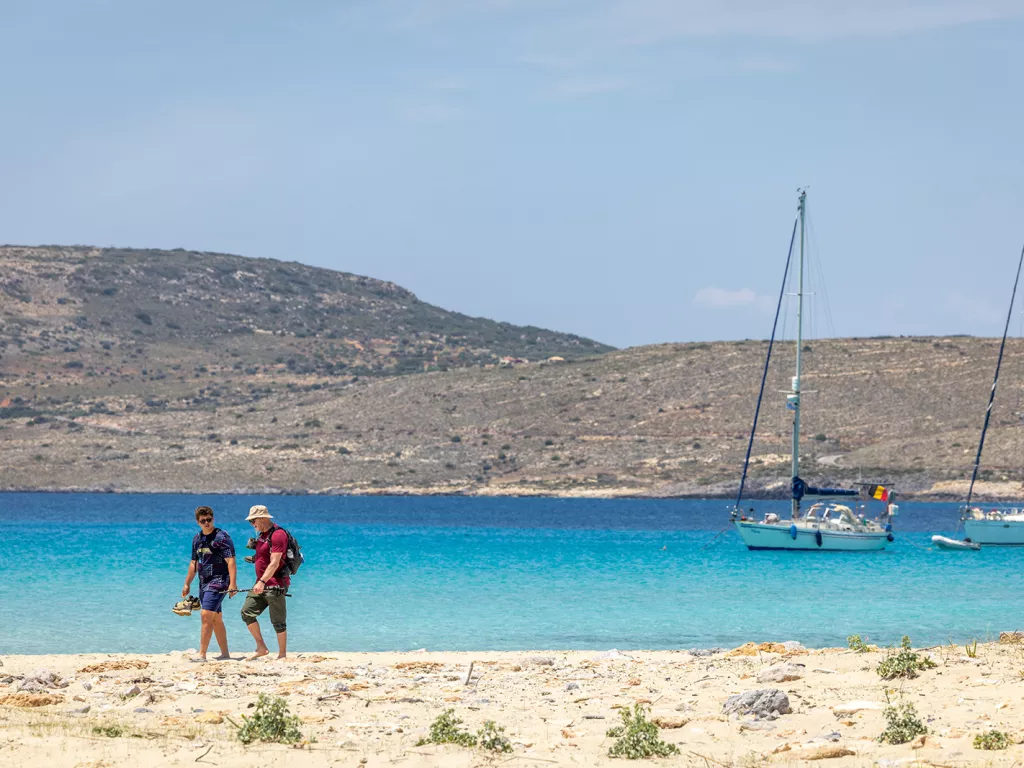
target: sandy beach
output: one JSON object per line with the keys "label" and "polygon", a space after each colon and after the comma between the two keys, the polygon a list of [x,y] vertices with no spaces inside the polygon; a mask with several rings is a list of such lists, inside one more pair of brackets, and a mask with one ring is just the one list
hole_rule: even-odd
{"label": "sandy beach", "polygon": [[[922,650],[937,666],[910,680],[882,682],[875,670],[885,651],[857,653],[847,649],[806,650],[795,643],[752,645],[702,656],[683,651],[303,653],[286,660],[191,662],[188,650],[161,655],[83,655],[7,656],[0,659],[0,764],[88,768],[188,765],[246,766],[285,761],[292,766],[365,765],[611,765],[625,762],[608,757],[608,729],[620,723],[620,710],[639,702],[647,706],[665,741],[678,745],[680,755],[659,760],[672,765],[728,766],[828,764],[836,766],[969,765],[1011,766],[1024,758],[1024,747],[1013,742],[1004,752],[974,749],[973,736],[992,729],[1006,731],[1016,743],[1024,712],[1024,645],[994,642],[978,645],[975,658],[958,645]],[[293,746],[238,742],[234,724],[250,713],[259,692],[284,697],[310,743]],[[514,750],[498,756],[476,748],[416,744],[443,710],[452,707],[470,731],[490,719],[505,728]],[[929,735],[899,746],[878,743],[887,691],[893,701],[913,702]],[[788,697],[791,713],[726,714],[723,708],[730,695],[773,688]]]}

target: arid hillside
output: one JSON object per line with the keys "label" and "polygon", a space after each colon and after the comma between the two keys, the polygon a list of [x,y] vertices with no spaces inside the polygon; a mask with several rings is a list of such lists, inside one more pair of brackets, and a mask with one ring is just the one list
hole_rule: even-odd
{"label": "arid hillside", "polygon": [[419,301],[412,293],[390,282],[294,263],[213,253],[74,247],[0,247],[0,369],[7,378],[45,380],[55,392],[80,373],[103,380],[102,388],[114,393],[131,393],[139,382],[161,381],[161,391],[186,392],[170,385],[174,380],[202,380],[209,373],[265,374],[273,386],[310,374],[324,377],[383,376],[497,362],[501,357],[540,359],[600,354],[612,348],[574,335],[465,316]]}
{"label": "arid hillside", "polygon": [[[3,488],[81,488],[158,491],[268,490],[322,493],[436,493],[614,495],[729,495],[736,489],[766,346],[765,341],[665,345],[630,349],[572,361],[466,368],[381,378],[328,376],[314,371],[289,370],[286,382],[276,370],[221,368],[155,377],[139,369],[101,376],[71,368],[59,382],[6,370],[0,389],[7,394],[0,424]],[[803,474],[809,482],[889,482],[905,492],[957,499],[969,477],[998,347],[998,340],[956,337],[848,339],[809,342],[805,348]],[[1024,434],[1021,419],[1024,342],[1010,340],[983,465],[983,494],[1011,496],[1022,493]],[[789,479],[789,413],[784,404],[793,362],[793,345],[782,344],[770,374],[751,474],[753,494],[782,493]]]}

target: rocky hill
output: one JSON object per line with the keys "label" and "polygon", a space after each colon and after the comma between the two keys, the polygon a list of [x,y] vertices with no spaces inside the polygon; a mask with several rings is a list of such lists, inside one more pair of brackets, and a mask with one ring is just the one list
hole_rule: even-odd
{"label": "rocky hill", "polygon": [[[3,488],[77,488],[160,491],[273,491],[331,493],[437,493],[611,495],[729,495],[735,492],[766,348],[764,341],[664,345],[630,349],[577,360],[463,368],[393,377],[341,377],[295,367],[236,368],[228,358],[217,368],[189,365],[180,372],[149,360],[154,348],[144,345],[137,364],[112,373],[64,368],[60,376],[19,374],[6,367],[0,390],[8,394],[0,410],[0,451],[6,468],[0,477]],[[808,482],[883,482],[923,496],[959,498],[969,477],[999,341],[956,337],[817,340],[805,346],[803,473]],[[982,494],[1023,497],[1024,430],[1021,420],[1024,341],[1010,340],[984,461]],[[783,494],[789,479],[789,419],[780,390],[787,389],[793,362],[793,346],[784,344],[771,370],[752,467],[752,494]],[[277,337],[245,334],[252,343]]]}
{"label": "rocky hill", "polygon": [[191,380],[214,371],[267,375],[281,382],[308,375],[339,377],[392,375],[498,362],[503,356],[536,360],[556,356],[568,359],[606,352],[612,348],[577,336],[470,317],[429,305],[394,283],[294,263],[221,254],[184,251],[0,246],[0,368],[8,379],[35,376],[54,383],[73,382],[82,374],[100,377],[111,392],[128,394],[138,382],[183,378]]}

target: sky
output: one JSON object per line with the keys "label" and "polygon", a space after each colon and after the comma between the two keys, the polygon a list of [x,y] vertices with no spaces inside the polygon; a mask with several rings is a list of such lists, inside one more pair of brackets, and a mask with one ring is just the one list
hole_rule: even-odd
{"label": "sky", "polygon": [[768,337],[800,186],[809,188],[814,335],[999,335],[1024,234],[1024,3],[1019,0],[377,0],[363,2],[35,0],[0,3],[0,242],[196,249],[296,261],[394,281],[429,302],[464,313],[578,333],[616,346]]}

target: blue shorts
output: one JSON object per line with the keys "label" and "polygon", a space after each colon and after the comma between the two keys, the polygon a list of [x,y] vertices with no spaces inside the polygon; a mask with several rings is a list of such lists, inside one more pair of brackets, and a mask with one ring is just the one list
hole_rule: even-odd
{"label": "blue shorts", "polygon": [[220,613],[222,610],[222,604],[226,596],[226,592],[220,591],[219,587],[205,588],[200,592],[200,601],[202,610]]}

